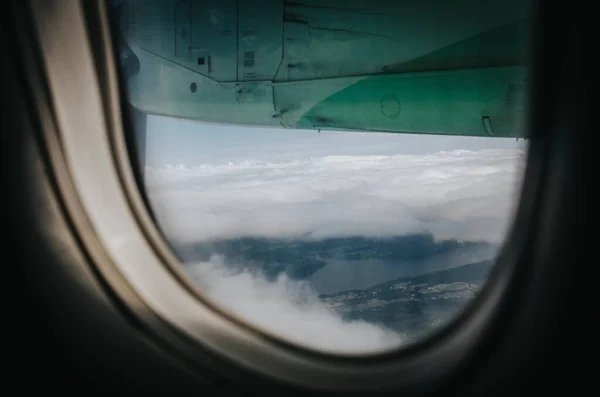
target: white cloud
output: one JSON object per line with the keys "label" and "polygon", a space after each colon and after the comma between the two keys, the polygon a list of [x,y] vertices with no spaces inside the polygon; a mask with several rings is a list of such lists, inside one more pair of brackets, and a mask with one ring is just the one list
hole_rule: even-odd
{"label": "white cloud", "polygon": [[371,353],[399,346],[405,340],[402,335],[363,321],[344,322],[340,315],[327,309],[320,300],[308,282],[293,281],[283,275],[273,282],[268,281],[259,275],[247,272],[232,273],[220,257],[214,257],[208,262],[189,264],[186,268],[187,272],[199,286],[215,300],[229,309],[234,313],[243,317],[252,324],[284,337],[291,341],[324,351],[339,353]]}
{"label": "white cloud", "polygon": [[426,155],[376,155],[326,156],[278,162],[248,160],[220,165],[209,165],[187,168],[183,165],[146,170],[148,194],[159,221],[168,238],[181,243],[244,236],[291,238],[301,236],[315,238],[353,236],[387,236],[429,232],[439,239],[450,239],[501,242],[512,219],[513,209],[517,201],[524,164],[525,153],[524,149],[488,149],[474,151],[462,150],[442,151]]}

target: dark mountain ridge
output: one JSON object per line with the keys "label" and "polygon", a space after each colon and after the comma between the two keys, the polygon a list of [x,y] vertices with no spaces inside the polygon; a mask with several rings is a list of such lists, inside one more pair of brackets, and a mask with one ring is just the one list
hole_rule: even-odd
{"label": "dark mountain ridge", "polygon": [[283,273],[294,279],[306,279],[327,265],[330,260],[354,261],[365,260],[383,260],[392,265],[402,265],[402,261],[424,259],[433,255],[444,254],[492,246],[484,242],[462,242],[454,240],[435,241],[432,235],[425,234],[388,237],[351,237],[329,238],[320,240],[300,239],[277,239],[248,237],[174,246],[174,250],[183,262],[208,261],[214,255],[223,255],[230,266],[261,271],[268,279],[272,279]]}

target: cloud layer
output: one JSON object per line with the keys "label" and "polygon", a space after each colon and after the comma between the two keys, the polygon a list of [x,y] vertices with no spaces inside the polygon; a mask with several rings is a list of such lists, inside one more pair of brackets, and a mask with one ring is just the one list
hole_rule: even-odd
{"label": "cloud layer", "polygon": [[[517,199],[524,165],[525,151],[521,149],[442,150],[426,155],[328,155],[299,158],[289,153],[266,157],[269,161],[247,159],[223,164],[205,164],[195,167],[179,165],[147,170],[146,175],[148,195],[160,225],[169,240],[181,243],[240,237],[258,237],[318,239],[328,237],[361,236],[394,236],[418,233],[431,233],[436,239],[452,239],[501,243],[510,223]],[[186,264],[186,270],[196,283],[218,303],[255,325],[299,343],[330,352],[363,353],[401,345],[405,338],[373,324],[346,321],[322,305],[310,282],[289,280],[283,275],[272,283],[246,270],[234,272],[222,257],[214,257],[207,262]]]}
{"label": "cloud layer", "polygon": [[245,271],[233,273],[230,266],[226,266],[222,257],[213,257],[210,261],[186,265],[188,273],[199,286],[214,299],[234,313],[243,317],[252,324],[284,337],[291,341],[324,351],[351,353],[371,353],[375,351],[387,349],[401,345],[404,340],[403,336],[378,326],[361,321],[345,322],[340,315],[331,311],[324,306],[308,282],[290,280],[284,274],[273,282],[267,281],[260,275]]}
{"label": "cloud layer", "polygon": [[524,164],[525,151],[521,149],[488,149],[475,151],[459,150],[443,151],[421,156],[411,155],[325,156],[292,161],[272,162],[248,160],[220,165],[203,165],[191,168],[180,165],[157,169],[146,169],[147,191],[161,227],[169,238],[180,243],[237,237],[316,238],[354,236],[392,236],[416,233],[431,233],[438,239],[501,242],[512,219],[513,210],[517,201]]}

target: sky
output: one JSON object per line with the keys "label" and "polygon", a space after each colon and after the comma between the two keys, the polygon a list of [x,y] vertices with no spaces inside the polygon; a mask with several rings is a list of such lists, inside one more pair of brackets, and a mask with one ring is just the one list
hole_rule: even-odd
{"label": "sky", "polygon": [[[291,130],[208,125],[190,121],[151,116],[148,120],[145,176],[147,193],[159,224],[168,239],[177,243],[191,243],[216,239],[246,237],[321,239],[329,237],[360,236],[395,236],[428,232],[439,240],[482,241],[501,245],[512,220],[526,160],[526,142],[512,139],[433,136],[400,134]],[[284,274],[272,282],[250,271],[232,273],[226,257],[216,256],[207,262],[186,264],[187,273],[214,300],[251,323],[306,346],[333,352],[370,352],[403,344],[403,336],[364,322],[343,322],[340,316],[324,307],[310,283],[288,279]]]}
{"label": "sky", "polygon": [[258,127],[233,126],[204,124],[200,122],[159,116],[148,116],[147,133],[147,165],[154,168],[182,164],[189,168],[205,164],[225,164],[246,159],[254,159],[278,161],[330,155],[387,155],[410,154],[419,155],[457,149],[468,150],[493,149],[521,149],[525,147],[524,140],[479,137],[437,136],[429,135],[356,132],[321,131]]}

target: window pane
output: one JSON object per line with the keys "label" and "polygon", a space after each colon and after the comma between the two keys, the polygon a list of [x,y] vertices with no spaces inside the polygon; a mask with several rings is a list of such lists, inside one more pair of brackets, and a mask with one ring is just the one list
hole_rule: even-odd
{"label": "window pane", "polygon": [[352,2],[332,0],[316,2],[156,1],[120,2],[112,9],[126,101],[147,120],[135,122],[146,191],[158,224],[193,281],[217,303],[264,330],[306,346],[332,352],[369,352],[401,346],[423,337],[456,317],[483,287],[512,222],[526,159],[527,64],[528,10],[523,1],[491,2],[481,0]]}

